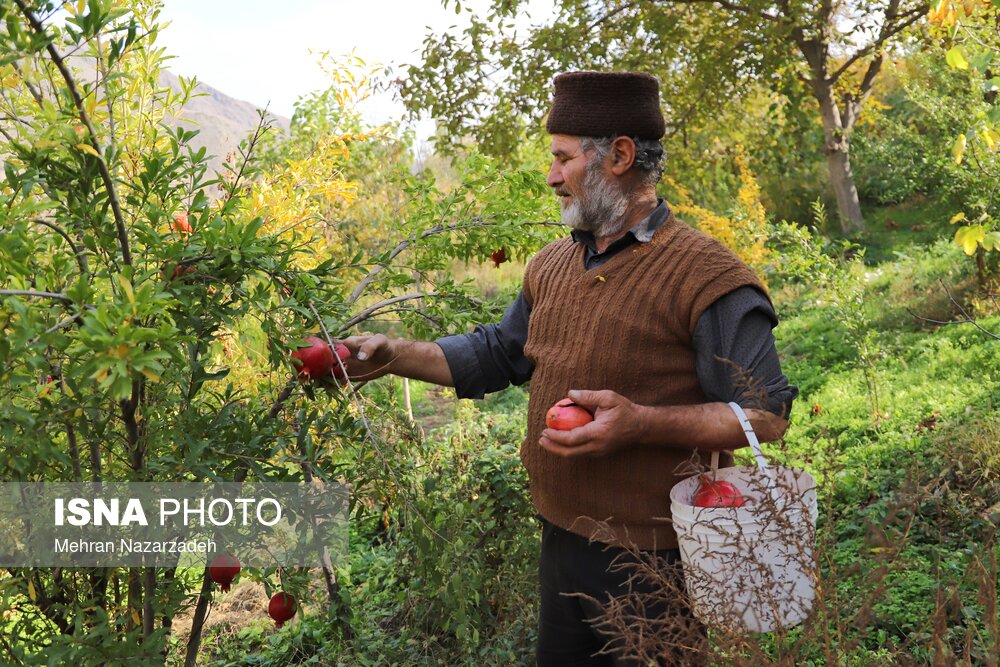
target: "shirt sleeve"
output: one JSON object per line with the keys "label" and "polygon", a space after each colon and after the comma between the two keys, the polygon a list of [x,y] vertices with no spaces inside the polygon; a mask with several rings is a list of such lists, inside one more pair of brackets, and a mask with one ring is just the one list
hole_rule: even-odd
{"label": "shirt sleeve", "polygon": [[529,380],[535,367],[524,355],[523,350],[528,334],[528,322],[531,309],[522,290],[507,309],[500,323],[479,325],[470,333],[442,337],[435,341],[443,350],[453,379],[456,395],[460,398],[482,399],[486,394],[501,390],[510,384],[519,385]]}
{"label": "shirt sleeve", "polygon": [[793,401],[798,395],[798,387],[789,384],[788,378],[782,373],[772,330],[777,324],[776,314],[766,296],[754,287],[746,286],[733,291],[714,302],[698,319],[692,344],[696,352],[696,373],[702,390],[711,401],[735,402],[745,408],[764,409],[788,419]]}

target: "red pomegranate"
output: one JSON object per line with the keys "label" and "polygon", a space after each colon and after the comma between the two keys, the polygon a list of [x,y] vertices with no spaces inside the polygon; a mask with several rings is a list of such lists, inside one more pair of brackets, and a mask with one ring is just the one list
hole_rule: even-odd
{"label": "red pomegranate", "polygon": [[238,559],[230,553],[225,554],[221,554],[212,559],[208,567],[210,578],[216,583],[220,585],[222,592],[228,592],[230,589],[230,584],[241,571],[241,565]]}
{"label": "red pomegranate", "polygon": [[334,361],[333,352],[327,342],[315,336],[310,336],[303,339],[309,345],[301,347],[291,354],[292,358],[297,361],[296,366],[299,370],[299,374],[302,379],[316,379],[328,376],[332,373]]}
{"label": "red pomegranate", "polygon": [[[350,350],[343,343],[337,343],[334,350],[340,362],[346,362],[351,356]],[[339,380],[344,379],[344,372],[341,367],[341,363],[333,359],[332,364],[332,373],[333,377]]]}
{"label": "red pomegranate", "polygon": [[546,427],[556,430],[565,431],[580,427],[594,420],[593,414],[586,408],[565,397],[549,409],[546,415]]}
{"label": "red pomegranate", "polygon": [[508,261],[505,248],[500,248],[500,249],[490,254],[490,259],[494,262],[495,268],[499,268],[501,264]]}
{"label": "red pomegranate", "polygon": [[740,491],[732,483],[722,480],[714,480],[707,475],[699,476],[700,484],[693,497],[692,505],[696,507],[741,507],[747,501]]}
{"label": "red pomegranate", "polygon": [[295,614],[297,609],[295,597],[282,591],[275,594],[270,598],[268,609],[268,613],[275,621],[278,628],[282,627],[285,621],[290,620]]}
{"label": "red pomegranate", "polygon": [[185,212],[176,212],[173,217],[173,227],[178,233],[185,234],[190,234],[193,230],[188,220],[188,214]]}
{"label": "red pomegranate", "polygon": [[162,270],[162,275],[169,281],[176,279],[188,273],[194,272],[196,269],[193,264],[187,264],[179,263],[175,264],[172,271],[169,271],[170,263],[164,263]]}

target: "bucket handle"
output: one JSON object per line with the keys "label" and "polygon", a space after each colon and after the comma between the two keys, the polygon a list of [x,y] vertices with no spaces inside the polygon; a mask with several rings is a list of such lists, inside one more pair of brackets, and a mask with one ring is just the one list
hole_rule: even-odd
{"label": "bucket handle", "polygon": [[[759,469],[772,483],[776,482],[776,477],[774,471],[769,465],[762,451],[760,443],[746,414],[740,405],[734,402],[729,402],[728,404],[735,414],[739,421],[750,446]],[[712,451],[711,465],[713,470],[718,470],[718,461],[719,455],[717,451]]]}

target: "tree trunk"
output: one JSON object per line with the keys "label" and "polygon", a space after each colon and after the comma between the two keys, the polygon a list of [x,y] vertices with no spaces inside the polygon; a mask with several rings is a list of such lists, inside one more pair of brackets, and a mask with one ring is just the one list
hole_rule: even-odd
{"label": "tree trunk", "polygon": [[835,192],[841,228],[845,233],[864,229],[859,199],[849,158],[849,142],[850,122],[846,127],[837,104],[833,86],[828,80],[824,79],[811,81],[814,94],[820,106],[824,132],[824,152],[829,170],[831,186]]}
{"label": "tree trunk", "polygon": [[859,199],[850,162],[850,159],[845,140],[843,149],[826,151],[827,164],[829,170],[831,183],[836,196],[840,223],[842,231],[846,233],[852,231],[864,229],[863,221]]}

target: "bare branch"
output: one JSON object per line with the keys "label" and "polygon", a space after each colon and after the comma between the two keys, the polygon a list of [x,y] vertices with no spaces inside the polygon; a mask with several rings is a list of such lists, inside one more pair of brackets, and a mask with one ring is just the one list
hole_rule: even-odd
{"label": "bare branch", "polygon": [[922,5],[909,11],[894,17],[903,20],[899,23],[891,24],[888,15],[881,34],[870,44],[858,51],[830,76],[831,84],[836,81],[859,60],[878,50],[892,37],[898,34],[925,16],[927,12],[927,5]]}
{"label": "bare branch", "polygon": [[924,317],[916,314],[908,308],[906,310],[910,315],[919,320],[933,324],[943,325],[966,324],[971,324],[976,328],[986,335],[996,340],[1000,340],[1000,335],[986,329],[978,323],[954,297],[942,280],[941,285],[947,294],[950,301],[959,311],[963,315],[965,319],[946,321],[942,321]]}
{"label": "bare branch", "polygon": [[[466,228],[485,227],[492,226],[498,223],[477,218],[473,218],[471,222],[454,223],[445,225],[437,225],[399,243],[389,254],[385,262],[374,267],[359,283],[352,292],[347,302],[354,303],[377,275],[388,267],[391,260],[418,241],[433,235]],[[562,222],[529,222],[524,224],[528,225],[551,226],[562,226]]]}
{"label": "bare branch", "polygon": [[361,311],[342,326],[340,331],[345,331],[362,321],[367,319],[381,309],[387,306],[403,301],[421,298],[437,296],[438,292],[417,292],[394,297],[381,301]]}
{"label": "bare branch", "polygon": [[13,296],[23,296],[35,298],[46,298],[58,300],[68,303],[73,303],[72,299],[66,295],[61,293],[27,290],[0,289],[0,295]]}

